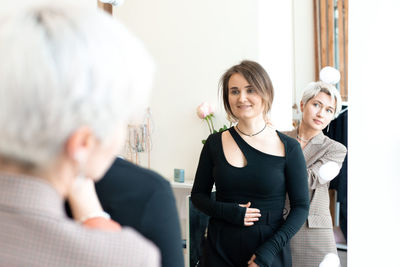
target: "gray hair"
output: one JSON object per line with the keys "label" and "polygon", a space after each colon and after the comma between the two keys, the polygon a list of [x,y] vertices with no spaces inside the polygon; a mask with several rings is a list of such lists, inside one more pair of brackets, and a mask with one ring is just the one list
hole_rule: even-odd
{"label": "gray hair", "polygon": [[302,101],[304,105],[310,100],[314,97],[321,92],[325,93],[334,98],[335,102],[336,102],[335,111],[335,116],[336,118],[339,114],[341,110],[342,106],[342,100],[339,92],[335,86],[321,81],[317,81],[319,82],[312,82],[307,85],[303,92],[302,98],[301,101]]}
{"label": "gray hair", "polygon": [[107,141],[117,123],[126,122],[131,114],[140,109],[144,110],[152,80],[154,67],[153,62],[141,42],[129,33],[127,29],[110,16],[94,8],[87,9],[70,6],[51,5],[47,4],[16,11],[0,18],[0,156],[6,159],[37,166],[47,163],[61,152],[64,144],[70,135],[81,126],[89,126],[101,142]]}

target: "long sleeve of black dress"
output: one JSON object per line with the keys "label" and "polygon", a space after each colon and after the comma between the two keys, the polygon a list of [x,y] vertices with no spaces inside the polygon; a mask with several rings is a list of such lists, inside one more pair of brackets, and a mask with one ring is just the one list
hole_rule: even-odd
{"label": "long sleeve of black dress", "polygon": [[214,162],[213,158],[214,158],[212,147],[216,148],[217,145],[214,141],[214,136],[210,136],[205,143],[201,153],[193,187],[192,189],[191,196],[193,204],[200,210],[209,216],[212,217],[224,220],[233,224],[239,225],[243,225],[246,208],[242,207],[235,203],[222,202],[210,199],[211,191],[214,184],[213,172]]}
{"label": "long sleeve of black dress", "polygon": [[[222,148],[221,133],[210,135],[202,150],[191,195],[193,204],[199,209],[211,217],[223,220],[234,225],[244,226],[244,217],[246,209],[238,205],[252,200],[251,195],[256,200],[263,198],[272,206],[277,207],[283,211],[285,200],[287,192],[290,201],[291,209],[286,221],[275,231],[272,237],[258,247],[255,252],[256,258],[255,262],[260,266],[271,266],[275,256],[298,230],[304,223],[308,215],[309,201],[306,166],[301,148],[297,141],[278,132],[278,134],[285,146],[285,157],[278,157],[264,154],[250,147],[246,147],[245,143],[236,136],[235,139],[248,161],[248,166],[240,170],[229,165],[226,160]],[[216,184],[217,200],[211,200],[210,195],[214,183]],[[226,200],[227,195],[230,201],[221,201],[221,199]],[[232,135],[236,135],[234,131],[230,131]],[[236,194],[238,196],[234,202]]]}

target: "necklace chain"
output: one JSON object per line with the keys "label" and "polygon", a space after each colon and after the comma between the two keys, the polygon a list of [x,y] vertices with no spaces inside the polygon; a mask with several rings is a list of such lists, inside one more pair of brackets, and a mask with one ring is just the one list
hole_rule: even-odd
{"label": "necklace chain", "polygon": [[264,131],[267,125],[266,123],[264,126],[260,131],[253,134],[247,134],[243,132],[239,129],[238,125],[236,125],[237,130],[242,134],[249,137],[252,137],[259,134]]}
{"label": "necklace chain", "polygon": [[297,139],[299,139],[301,141],[305,142],[309,142],[310,139],[303,139],[298,135],[297,134]]}
{"label": "necklace chain", "polygon": [[304,139],[299,136],[299,128],[297,131],[297,139],[298,139],[303,142],[307,142],[306,143],[310,141],[310,139]]}

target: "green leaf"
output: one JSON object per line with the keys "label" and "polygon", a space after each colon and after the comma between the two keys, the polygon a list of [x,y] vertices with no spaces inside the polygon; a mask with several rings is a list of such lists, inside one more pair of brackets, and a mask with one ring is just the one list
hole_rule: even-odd
{"label": "green leaf", "polygon": [[206,140],[203,140],[201,141],[203,145],[206,143]]}
{"label": "green leaf", "polygon": [[223,125],[223,129],[226,130],[229,128],[225,125]]}
{"label": "green leaf", "polygon": [[217,133],[217,131],[215,130],[213,130],[213,133]]}

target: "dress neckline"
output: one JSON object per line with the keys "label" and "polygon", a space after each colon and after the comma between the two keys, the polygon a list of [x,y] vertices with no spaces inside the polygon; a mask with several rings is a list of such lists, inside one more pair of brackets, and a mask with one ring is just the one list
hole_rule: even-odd
{"label": "dress neckline", "polygon": [[[228,129],[231,135],[241,150],[241,145],[239,145],[238,141],[251,150],[252,150],[262,155],[269,157],[280,158],[285,159],[286,157],[286,146],[281,137],[279,131],[275,130],[285,147],[285,156],[280,156],[263,152],[247,143],[234,128],[234,126],[232,126],[232,127]],[[246,158],[246,156],[243,150],[242,152],[245,156]],[[221,136],[221,144],[222,142],[222,134]]]}

